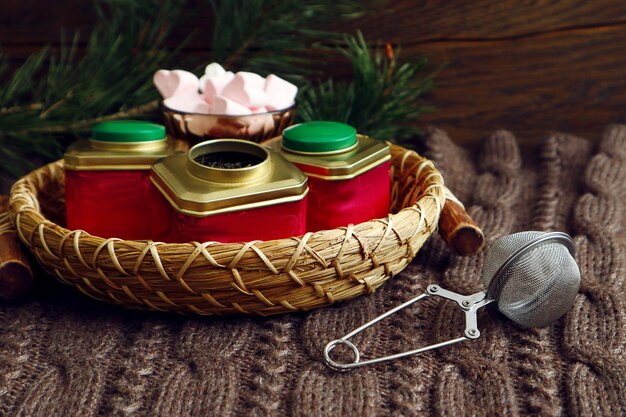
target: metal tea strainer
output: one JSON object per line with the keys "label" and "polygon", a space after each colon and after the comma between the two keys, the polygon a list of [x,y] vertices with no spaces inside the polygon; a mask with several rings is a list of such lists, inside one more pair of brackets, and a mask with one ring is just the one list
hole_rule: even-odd
{"label": "metal tea strainer", "polygon": [[[343,371],[358,367],[396,359],[472,339],[477,339],[480,335],[477,325],[477,310],[495,301],[499,311],[510,320],[523,327],[540,327],[548,325],[566,313],[571,307],[580,285],[580,272],[573,257],[574,251],[573,241],[567,234],[559,232],[548,232],[526,231],[505,236],[495,241],[486,256],[482,273],[482,280],[487,290],[466,296],[446,290],[436,285],[429,285],[426,292],[398,306],[368,322],[339,339],[329,342],[324,348],[324,359],[327,365],[334,369]],[[359,350],[349,339],[377,322],[414,303],[430,296],[436,296],[456,302],[465,314],[465,329],[462,337],[401,353],[361,361]],[[330,352],[340,343],[346,346],[353,352],[353,363],[338,363],[330,357]]]}

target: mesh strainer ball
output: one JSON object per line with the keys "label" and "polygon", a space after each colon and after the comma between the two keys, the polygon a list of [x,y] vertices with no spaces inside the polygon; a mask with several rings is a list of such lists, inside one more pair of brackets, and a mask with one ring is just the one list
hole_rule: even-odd
{"label": "mesh strainer ball", "polygon": [[526,327],[543,327],[560,318],[571,306],[580,286],[580,273],[573,256],[573,244],[570,237],[563,233],[549,233],[533,231],[528,231],[509,235],[496,240],[487,254],[482,273],[482,280],[487,290],[487,298],[495,300],[499,311],[508,318],[519,325]]}
{"label": "mesh strainer ball", "polygon": [[[486,256],[482,273],[482,280],[487,290],[467,296],[443,289],[437,285],[430,285],[426,292],[394,308],[338,339],[329,342],[324,349],[324,361],[333,369],[343,371],[362,366],[400,358],[464,341],[478,338],[480,334],[477,324],[477,310],[491,303],[495,303],[502,314],[515,323],[524,327],[541,327],[550,324],[567,312],[572,305],[580,284],[580,272],[573,257],[574,247],[573,241],[567,234],[559,232],[548,232],[526,231],[505,236],[495,241]],[[417,349],[361,361],[359,349],[348,339],[388,316],[430,295],[453,301],[465,312],[465,328],[463,336]],[[340,363],[330,357],[330,353],[337,345],[343,345],[353,352],[353,363]]]}

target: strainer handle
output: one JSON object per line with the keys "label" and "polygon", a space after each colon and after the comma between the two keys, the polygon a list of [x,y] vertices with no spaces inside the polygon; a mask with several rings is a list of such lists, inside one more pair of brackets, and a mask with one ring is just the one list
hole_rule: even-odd
{"label": "strainer handle", "polygon": [[[444,289],[436,285],[430,285],[426,292],[397,306],[357,328],[340,338],[329,342],[325,347],[323,353],[325,363],[331,368],[338,371],[345,371],[359,367],[397,359],[465,341],[478,338],[480,334],[477,325],[477,310],[493,301],[487,298],[485,293],[481,292],[468,296],[464,296]],[[465,328],[463,336],[409,351],[361,361],[361,355],[358,349],[349,339],[357,334],[389,316],[429,296],[436,296],[456,302],[465,313]],[[353,353],[353,363],[341,363],[334,360],[330,357],[331,351],[339,345],[346,345]]]}

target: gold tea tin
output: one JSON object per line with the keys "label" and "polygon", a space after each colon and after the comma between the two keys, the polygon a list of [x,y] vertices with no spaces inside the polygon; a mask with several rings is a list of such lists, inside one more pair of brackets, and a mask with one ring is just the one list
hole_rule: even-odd
{"label": "gold tea tin", "polygon": [[[308,178],[278,152],[249,141],[233,139],[221,139],[204,142],[194,146],[187,155],[175,155],[162,159],[153,166],[151,180],[156,187],[169,202],[175,211],[172,219],[171,234],[167,237],[170,241],[217,240],[224,242],[251,239],[270,239],[300,235],[304,233],[306,221],[306,197],[308,193]],[[248,166],[228,165],[241,160],[248,162]]]}
{"label": "gold tea tin", "polygon": [[[267,148],[245,140],[221,139],[203,142],[191,148],[188,154],[173,155],[154,164],[151,179],[154,184],[179,212],[192,215],[201,216],[271,205],[300,200],[308,193],[307,177],[280,154]],[[250,154],[263,159],[260,163],[250,167],[239,169],[228,169],[207,167],[195,161],[198,156],[208,153],[220,152],[234,152]]]}
{"label": "gold tea tin", "polygon": [[307,224],[307,231],[318,231],[341,227],[387,216],[389,211],[390,191],[390,149],[387,143],[357,133],[355,128],[344,123],[329,121],[314,121],[292,126],[284,130],[280,147],[281,153],[308,176],[310,190]]}
{"label": "gold tea tin", "polygon": [[144,121],[128,120],[118,120],[100,123],[93,126],[91,139],[77,141],[69,147],[64,157],[66,216],[66,226],[71,230],[80,229],[101,237],[114,237],[131,240],[142,240],[151,239],[162,232],[162,220],[168,207],[166,202],[150,182],[150,167],[156,160],[184,149],[185,144],[180,141],[174,141],[167,138],[164,126]]}

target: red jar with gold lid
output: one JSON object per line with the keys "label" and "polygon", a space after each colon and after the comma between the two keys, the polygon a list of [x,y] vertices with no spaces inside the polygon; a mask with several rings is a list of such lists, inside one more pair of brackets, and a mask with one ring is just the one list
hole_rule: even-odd
{"label": "red jar with gold lid", "polygon": [[94,235],[106,238],[113,237],[128,240],[148,240],[164,233],[167,204],[149,180],[151,165],[157,160],[176,152],[175,143],[167,139],[164,126],[141,121],[124,120],[100,123],[92,128],[92,139],[77,141],[69,147],[64,157],[66,202],[66,227],[72,230],[80,229]]}
{"label": "red jar with gold lid", "polygon": [[278,152],[248,141],[232,139],[221,139],[203,142],[191,148],[188,154],[174,155],[159,161],[153,166],[151,179],[155,186],[170,203],[169,232],[162,240],[175,243],[196,241],[241,242],[256,240],[271,240],[305,234],[308,185],[306,176],[290,163]]}
{"label": "red jar with gold lid", "polygon": [[390,201],[390,149],[387,143],[357,134],[355,129],[347,124],[327,121],[314,121],[291,126],[283,131],[281,151],[283,155],[309,177],[310,196],[307,211],[307,231],[316,231],[336,228],[388,216]]}

